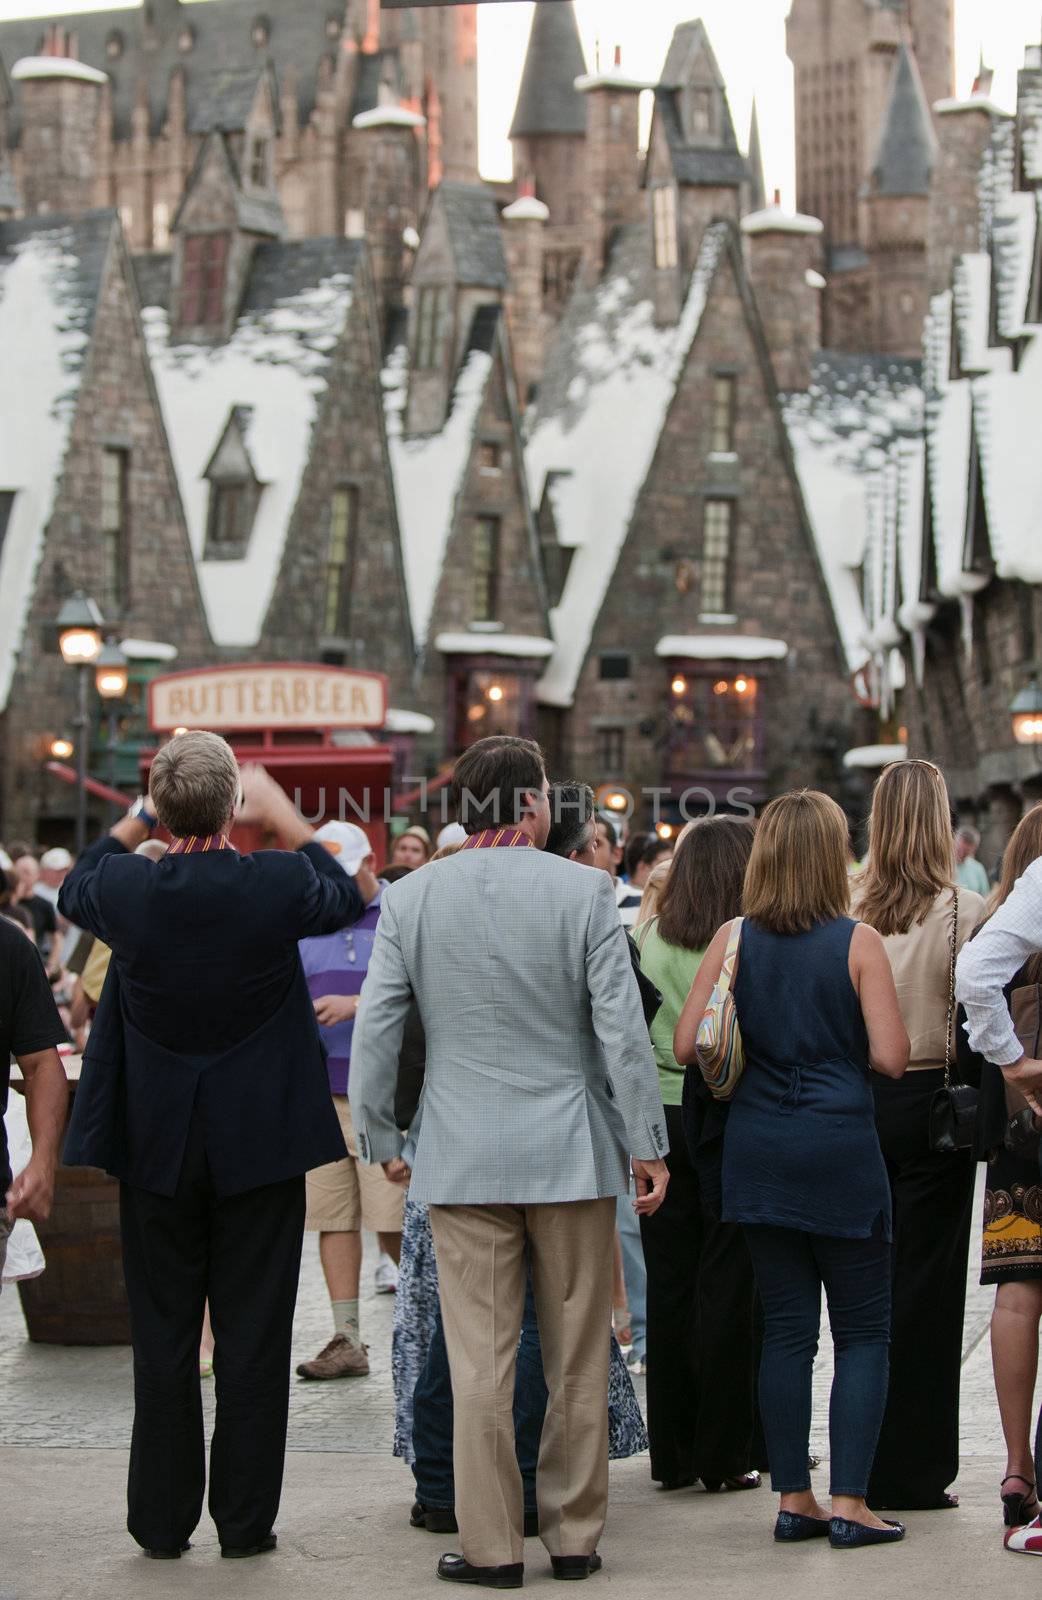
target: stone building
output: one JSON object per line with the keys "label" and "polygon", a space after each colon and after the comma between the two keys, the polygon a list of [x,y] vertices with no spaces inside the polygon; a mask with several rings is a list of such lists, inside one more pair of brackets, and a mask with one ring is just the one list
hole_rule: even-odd
{"label": "stone building", "polygon": [[[10,379],[0,387],[0,815],[5,836],[63,836],[73,812],[72,791],[45,773],[50,741],[70,734],[75,710],[74,679],[58,653],[56,618],[62,602],[77,588],[92,594],[102,609],[110,637],[134,641],[127,653],[148,660],[179,656],[185,666],[205,662],[212,651],[177,484],[138,311],[132,268],[115,212],[98,212],[72,219],[0,220],[0,360]],[[140,716],[138,681],[120,713],[132,722]]]}

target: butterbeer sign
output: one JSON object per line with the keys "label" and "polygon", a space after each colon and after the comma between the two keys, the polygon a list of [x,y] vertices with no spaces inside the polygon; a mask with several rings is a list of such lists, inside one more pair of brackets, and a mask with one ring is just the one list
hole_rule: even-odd
{"label": "butterbeer sign", "polygon": [[157,733],[193,728],[224,732],[281,729],[383,728],[387,714],[387,679],[381,674],[325,666],[281,664],[254,664],[182,672],[156,677],[149,685],[150,727]]}

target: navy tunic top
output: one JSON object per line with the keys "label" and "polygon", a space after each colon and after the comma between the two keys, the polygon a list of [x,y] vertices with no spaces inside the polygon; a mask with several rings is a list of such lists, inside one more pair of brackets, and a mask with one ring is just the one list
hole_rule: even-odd
{"label": "navy tunic top", "polygon": [[725,1135],[723,1165],[723,1219],[744,1224],[775,1226],[843,1238],[891,1237],[890,1189],[876,1130],[866,1030],[847,963],[855,921],[841,917],[796,935],[773,934],[747,919],[743,924],[734,994],[747,1064],[732,1101]]}

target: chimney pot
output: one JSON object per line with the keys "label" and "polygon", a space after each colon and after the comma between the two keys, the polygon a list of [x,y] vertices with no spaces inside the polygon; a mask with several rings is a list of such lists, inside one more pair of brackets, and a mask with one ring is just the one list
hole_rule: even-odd
{"label": "chimney pot", "polygon": [[620,44],[616,44],[614,48],[614,65],[616,69],[621,68],[622,62],[622,50]]}
{"label": "chimney pot", "polygon": [[779,188],[775,188],[773,198],[773,204],[776,209],[781,209],[781,193]]}

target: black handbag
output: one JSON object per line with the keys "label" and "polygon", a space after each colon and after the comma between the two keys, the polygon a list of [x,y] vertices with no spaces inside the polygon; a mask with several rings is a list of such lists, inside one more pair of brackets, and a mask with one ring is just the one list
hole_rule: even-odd
{"label": "black handbag", "polygon": [[933,1095],[929,1112],[929,1144],[932,1151],[945,1154],[971,1150],[973,1146],[978,1113],[979,1095],[977,1089],[969,1085],[952,1082],[952,1026],[955,1009],[955,974],[958,940],[958,889],[954,893],[949,971],[949,994],[944,1075],[944,1086]]}

